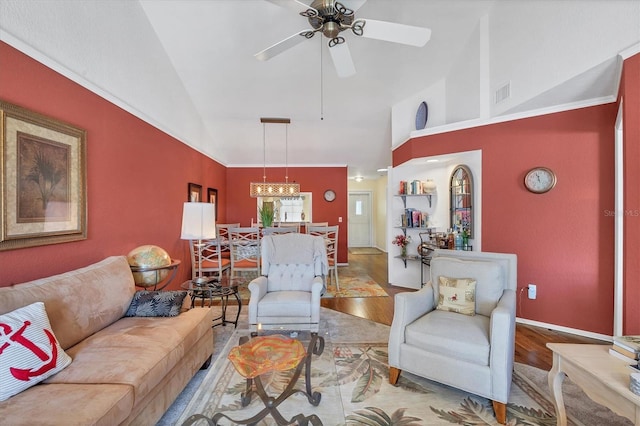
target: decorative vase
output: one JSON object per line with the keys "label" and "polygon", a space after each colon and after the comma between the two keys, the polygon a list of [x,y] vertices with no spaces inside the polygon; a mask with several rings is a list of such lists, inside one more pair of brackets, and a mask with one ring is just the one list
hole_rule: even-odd
{"label": "decorative vase", "polygon": [[437,186],[435,182],[431,179],[427,179],[423,184],[423,192],[426,194],[435,194]]}
{"label": "decorative vase", "polygon": [[407,255],[407,248],[406,246],[402,246],[401,249],[401,255],[402,257],[406,257]]}

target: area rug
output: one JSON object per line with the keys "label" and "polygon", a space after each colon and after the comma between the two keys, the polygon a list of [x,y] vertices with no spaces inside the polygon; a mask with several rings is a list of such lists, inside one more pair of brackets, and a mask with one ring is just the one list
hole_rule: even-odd
{"label": "area rug", "polygon": [[[326,426],[341,425],[449,425],[453,424],[472,425],[497,425],[489,400],[406,373],[402,374],[397,388],[388,384],[387,344],[389,327],[322,308],[323,323],[320,327],[330,331],[321,357],[314,356],[311,380],[313,389],[323,394],[319,407],[313,407],[304,397],[292,399],[286,413],[317,414]],[[159,423],[180,425],[193,414],[199,413],[211,417],[215,411],[226,410],[232,418],[243,418],[248,408],[240,409],[239,397],[244,381],[226,358],[228,351],[237,344],[236,338],[230,337],[190,399],[174,410],[182,412],[172,423]],[[556,425],[555,411],[546,386],[546,371],[520,364],[516,364],[507,412],[508,426],[541,425]],[[585,426],[629,426],[631,422],[616,415],[606,408],[594,403],[576,386],[566,378],[563,389],[570,425]],[[268,379],[268,392],[277,394],[287,376],[277,374]],[[270,416],[258,425],[275,425]],[[262,407],[259,399],[253,409],[257,410]],[[232,330],[227,329],[228,336]]]}
{"label": "area rug", "polygon": [[378,255],[383,254],[383,252],[377,248],[373,247],[353,247],[348,249],[350,254],[359,255]]}
{"label": "area rug", "polygon": [[[382,287],[368,275],[360,273],[356,273],[346,268],[342,270],[338,268],[339,289],[336,288],[335,283],[329,281],[326,293],[321,297],[328,298],[378,297],[388,297],[388,295]],[[250,294],[247,283],[239,287],[240,298],[245,302],[249,302]]]}

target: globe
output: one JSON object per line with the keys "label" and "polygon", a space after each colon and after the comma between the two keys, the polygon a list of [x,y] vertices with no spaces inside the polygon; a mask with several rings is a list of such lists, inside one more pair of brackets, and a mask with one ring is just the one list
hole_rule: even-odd
{"label": "globe", "polygon": [[[163,249],[154,245],[144,245],[134,249],[128,253],[127,257],[129,265],[136,268],[156,268],[165,266],[167,267],[171,265],[171,259],[168,253]],[[169,268],[143,272],[133,272],[135,284],[141,287],[152,287],[163,281],[167,276],[169,272]]]}

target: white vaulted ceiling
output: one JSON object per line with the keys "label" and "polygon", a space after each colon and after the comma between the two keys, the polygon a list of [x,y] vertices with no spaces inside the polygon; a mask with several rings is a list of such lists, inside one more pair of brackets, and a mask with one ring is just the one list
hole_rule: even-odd
{"label": "white vaulted ceiling", "polygon": [[[263,165],[263,130],[259,117],[291,117],[288,133],[288,165],[348,165],[350,176],[372,177],[391,162],[391,107],[436,85],[449,86],[445,92],[426,101],[439,120],[427,126],[449,124],[458,110],[464,110],[464,103],[480,104],[477,110],[490,112],[482,118],[616,96],[618,54],[640,42],[640,0],[613,0],[556,1],[546,0],[367,0],[355,16],[431,28],[431,40],[421,48],[357,37],[345,32],[357,72],[350,78],[337,78],[324,38],[318,35],[263,63],[252,55],[308,26],[305,19],[266,0],[41,0],[0,0],[0,38],[214,159],[228,166]],[[267,127],[267,165],[285,163],[283,129]],[[511,86],[511,99],[499,106],[487,104],[496,88],[507,81]],[[452,87],[455,76],[471,88],[468,96]],[[472,78],[464,77],[467,67]]]}

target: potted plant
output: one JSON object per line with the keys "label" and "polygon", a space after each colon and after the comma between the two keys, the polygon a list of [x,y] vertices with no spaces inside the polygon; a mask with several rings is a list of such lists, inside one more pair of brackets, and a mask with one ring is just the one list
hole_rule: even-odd
{"label": "potted plant", "polygon": [[273,203],[269,202],[264,202],[259,209],[260,218],[262,223],[263,227],[271,227],[273,223],[274,215]]}

